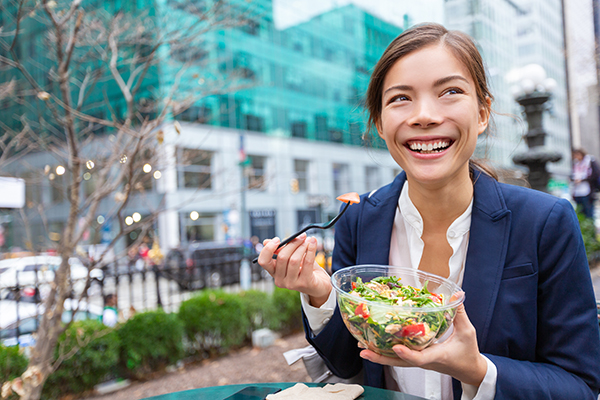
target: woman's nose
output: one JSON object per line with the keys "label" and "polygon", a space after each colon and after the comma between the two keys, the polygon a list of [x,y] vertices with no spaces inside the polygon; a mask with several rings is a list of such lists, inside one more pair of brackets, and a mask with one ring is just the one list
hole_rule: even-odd
{"label": "woman's nose", "polygon": [[413,109],[408,122],[411,126],[416,127],[422,127],[420,128],[430,127],[441,124],[441,116],[437,109],[434,101],[430,99],[422,99],[417,101],[413,101]]}

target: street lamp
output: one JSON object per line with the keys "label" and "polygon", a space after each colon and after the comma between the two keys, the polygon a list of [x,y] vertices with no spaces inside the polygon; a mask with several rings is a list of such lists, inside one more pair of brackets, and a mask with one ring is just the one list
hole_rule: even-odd
{"label": "street lamp", "polygon": [[509,71],[505,78],[508,83],[512,84],[511,89],[514,98],[521,106],[528,124],[528,129],[524,137],[528,147],[528,151],[515,155],[512,160],[515,164],[527,166],[529,170],[528,180],[532,188],[541,191],[546,191],[550,175],[546,168],[547,162],[558,162],[563,158],[559,152],[550,151],[544,148],[545,138],[547,134],[544,130],[542,122],[543,113],[547,108],[546,102],[550,99],[557,82],[551,78],[547,78],[545,70],[540,65],[530,64],[523,67]]}

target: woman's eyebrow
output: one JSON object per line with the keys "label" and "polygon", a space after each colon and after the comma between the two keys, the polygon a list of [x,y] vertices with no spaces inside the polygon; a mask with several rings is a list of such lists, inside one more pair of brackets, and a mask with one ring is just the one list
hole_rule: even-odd
{"label": "woman's eyebrow", "polygon": [[461,80],[467,83],[469,83],[467,79],[460,75],[452,75],[439,79],[435,81],[433,86],[435,87],[440,86],[449,82],[453,80]]}
{"label": "woman's eyebrow", "polygon": [[383,94],[385,94],[390,91],[392,90],[407,91],[413,90],[413,87],[408,85],[395,85],[386,89]]}

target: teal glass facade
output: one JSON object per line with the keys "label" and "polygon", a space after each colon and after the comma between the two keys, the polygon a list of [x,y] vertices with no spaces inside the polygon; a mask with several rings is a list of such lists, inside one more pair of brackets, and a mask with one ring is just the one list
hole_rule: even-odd
{"label": "teal glass facade", "polygon": [[[271,135],[361,145],[366,119],[362,105],[371,70],[389,42],[403,29],[383,21],[352,5],[337,8],[297,25],[280,30],[274,26],[272,0],[216,2],[212,1],[142,0],[131,2],[90,0],[82,3],[86,14],[105,13],[109,19],[118,9],[128,16],[143,15],[147,37],[157,37],[178,28],[178,24],[185,28],[195,23],[206,28],[206,33],[183,41],[171,40],[159,49],[159,62],[148,70],[135,98],[141,116],[155,116],[160,104],[153,107],[144,106],[167,96],[177,84],[175,99],[181,105],[192,106],[182,112],[172,109],[175,119],[238,129],[262,132]],[[96,81],[81,111],[97,118],[122,122],[126,116],[123,98],[107,67],[107,60],[90,58],[85,46],[74,51],[73,76],[81,83],[88,68],[99,71],[101,78]],[[21,26],[25,31],[15,49],[42,90],[58,94],[57,83],[50,78],[47,72],[55,63],[46,40],[45,27],[31,18]],[[3,121],[13,129],[19,129],[21,121],[10,117],[29,113],[32,120],[38,119],[34,113],[44,109],[41,102],[34,110],[4,101]],[[215,4],[219,4],[220,21],[199,21],[190,11],[214,11]],[[16,76],[20,89],[29,89],[29,84],[14,70],[2,69],[0,78],[5,82]],[[136,52],[143,54],[144,50],[140,45],[119,48],[119,60],[125,60]],[[77,99],[79,88],[75,82],[72,86],[72,97]],[[40,133],[54,131],[52,126],[39,126]],[[11,12],[8,2],[3,0],[5,14]],[[410,18],[405,16],[405,27],[410,24]],[[124,80],[129,77],[123,64]],[[97,126],[97,133],[108,129]],[[29,101],[42,102],[33,96]]]}
{"label": "teal glass facade", "polygon": [[[351,5],[336,9],[284,30],[278,30],[274,25],[271,0],[252,2],[255,9],[249,22],[240,27],[212,33],[204,39],[204,51],[198,60],[191,62],[186,77],[182,79],[182,86],[195,86],[202,90],[202,86],[215,81],[215,77],[228,77],[228,85],[232,88],[231,92],[205,97],[175,118],[185,121],[198,122],[225,127],[262,132],[269,135],[293,137],[360,145],[365,127],[366,116],[362,106],[371,70],[387,46],[403,29],[382,21]],[[194,67],[195,62],[206,65],[207,69]],[[172,82],[164,81],[163,86],[168,88]],[[171,60],[172,68],[181,67]],[[170,80],[173,74],[163,74]]]}
{"label": "teal glass facade", "polygon": [[[143,57],[148,54],[156,31],[151,27],[158,24],[154,0],[113,0],[106,2],[98,0],[83,0],[80,8],[83,12],[82,26],[86,24],[72,53],[69,64],[71,105],[73,109],[88,116],[122,124],[126,117],[126,106],[123,94],[116,83],[108,65],[112,53],[107,41],[115,14],[121,13],[120,26],[130,25],[118,39],[118,70],[125,83],[129,80],[132,71],[143,62]],[[20,22],[18,39],[13,47],[14,54],[1,54],[11,60],[18,59],[27,72],[27,77],[16,68],[0,63],[0,83],[14,81],[13,97],[5,97],[0,104],[0,119],[4,125],[1,130],[10,129],[19,132],[26,123],[41,139],[50,136],[64,142],[64,130],[55,120],[64,116],[63,103],[67,103],[60,89],[57,72],[59,68],[54,40],[54,28],[48,16],[40,7],[32,8],[26,3],[21,11],[24,16]],[[133,125],[139,124],[144,117],[156,115],[155,108],[146,106],[156,101],[160,65],[151,63],[144,73],[142,83],[133,92],[135,107]],[[12,33],[16,28],[17,3],[9,0],[0,0],[0,26],[4,31]],[[114,128],[96,124],[76,118],[76,128],[83,139],[92,133],[114,132]],[[62,16],[71,3],[58,0],[53,10]],[[55,113],[36,94],[45,91],[56,97],[49,100]],[[147,25],[147,32],[142,32],[137,24]],[[10,34],[4,37],[4,44],[13,39]],[[136,37],[136,43],[129,43],[127,37]],[[72,27],[67,24],[67,39]],[[140,57],[135,61],[131,61],[135,55]],[[61,48],[65,52],[66,42]],[[143,38],[149,39],[145,44]],[[100,25],[96,21],[104,21]],[[95,25],[88,22],[95,21]]]}

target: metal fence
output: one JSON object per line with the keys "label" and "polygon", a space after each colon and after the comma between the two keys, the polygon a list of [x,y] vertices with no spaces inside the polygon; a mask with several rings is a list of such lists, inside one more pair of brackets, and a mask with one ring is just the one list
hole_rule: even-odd
{"label": "metal fence", "polygon": [[[65,304],[65,313],[62,320],[90,318],[101,319],[105,296],[109,294],[117,295],[117,307],[124,320],[136,312],[161,308],[168,312],[176,312],[182,302],[191,297],[196,291],[208,288],[220,288],[229,292],[240,291],[240,268],[244,257],[240,248],[228,248],[226,249],[205,249],[187,254],[176,254],[166,258],[161,265],[148,265],[122,260],[91,271],[89,285],[86,285],[87,278],[76,278],[76,268],[71,264],[71,279],[72,297]],[[34,335],[43,314],[43,299],[48,295],[54,276],[52,269],[58,267],[38,264],[27,266],[13,273],[7,270],[0,271],[0,341],[8,345],[19,343],[24,346],[31,345],[35,339]],[[250,288],[270,292],[273,288],[272,278],[258,265],[250,263]],[[70,311],[79,310],[74,317]],[[246,255],[247,259],[252,259],[254,255]]]}

